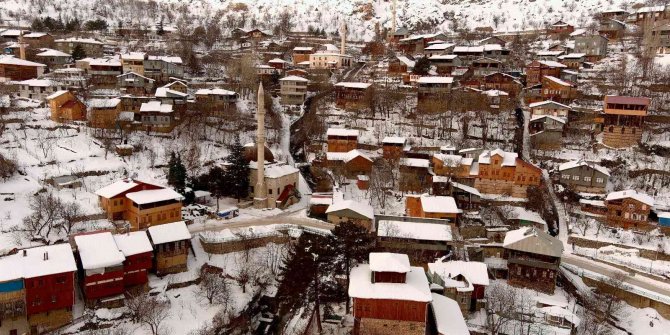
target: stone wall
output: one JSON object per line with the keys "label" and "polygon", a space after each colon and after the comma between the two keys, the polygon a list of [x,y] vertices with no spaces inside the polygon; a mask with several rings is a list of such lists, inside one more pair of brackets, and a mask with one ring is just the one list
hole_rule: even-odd
{"label": "stone wall", "polygon": [[[615,148],[619,148],[630,147],[635,145],[641,140],[642,136],[642,129],[631,127],[626,127],[623,134],[621,133],[622,127],[618,126],[612,126],[614,131],[610,132],[608,128],[605,129],[603,139],[603,144]],[[635,133],[633,133],[633,129],[635,129]]]}
{"label": "stone wall", "polygon": [[585,277],[581,277],[584,283],[589,286],[598,288],[600,291],[611,294],[623,300],[630,305],[637,308],[645,308],[649,307],[654,309],[665,318],[670,318],[670,305],[620,289],[614,287],[605,283]]}
{"label": "stone wall", "polygon": [[72,312],[65,309],[60,309],[43,313],[35,314],[28,317],[28,324],[32,327],[36,327],[40,333],[60,327],[67,324],[71,322],[73,318]]}
{"label": "stone wall", "polygon": [[281,244],[288,243],[290,239],[290,236],[281,234],[283,235],[267,236],[259,238],[238,240],[222,242],[207,242],[200,238],[200,242],[205,252],[212,254],[225,254],[264,246],[270,243]]}
{"label": "stone wall", "polygon": [[575,247],[576,246],[587,248],[597,249],[603,247],[612,245],[621,248],[636,249],[640,251],[639,255],[644,258],[656,260],[670,261],[670,255],[663,253],[658,253],[657,251],[653,250],[639,248],[632,246],[614,243],[610,242],[598,241],[582,238],[577,236],[571,235],[568,239],[569,249],[574,242]]}
{"label": "stone wall", "polygon": [[360,320],[358,331],[353,333],[360,335],[396,335],[400,334],[407,335],[425,335],[426,331],[426,326],[425,322],[400,321],[364,318]]}
{"label": "stone wall", "polygon": [[498,180],[479,178],[476,179],[474,187],[482,193],[487,194],[507,194],[515,198],[527,198],[527,186],[516,185],[513,181]]}

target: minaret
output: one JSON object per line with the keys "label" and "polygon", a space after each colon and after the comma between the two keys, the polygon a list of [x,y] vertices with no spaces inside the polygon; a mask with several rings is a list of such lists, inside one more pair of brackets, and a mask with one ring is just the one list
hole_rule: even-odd
{"label": "minaret", "polygon": [[265,136],[264,121],[265,117],[264,102],[264,92],[262,83],[260,83],[258,91],[257,106],[257,141],[256,145],[257,155],[257,181],[253,191],[255,191],[254,198],[254,208],[267,208],[267,200],[266,187],[264,177],[264,162]]}
{"label": "minaret", "polygon": [[396,31],[396,9],[397,3],[396,5],[396,0],[393,0],[392,7],[392,21],[391,34],[391,38],[389,39],[392,39]]}
{"label": "minaret", "polygon": [[23,37],[23,30],[19,30],[19,43],[20,59],[25,60],[26,58],[25,47]]}
{"label": "minaret", "polygon": [[341,55],[345,55],[346,54],[345,50],[346,38],[346,25],[344,21],[342,19],[340,32],[341,40],[340,53]]}

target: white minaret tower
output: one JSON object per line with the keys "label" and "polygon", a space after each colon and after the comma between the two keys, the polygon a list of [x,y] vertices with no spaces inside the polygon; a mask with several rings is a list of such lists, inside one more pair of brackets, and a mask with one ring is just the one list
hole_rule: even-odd
{"label": "white minaret tower", "polygon": [[264,121],[265,117],[264,102],[264,92],[262,83],[260,83],[258,91],[257,106],[257,141],[256,145],[257,155],[257,181],[253,191],[255,191],[254,198],[254,208],[267,208],[267,200],[266,187],[264,177],[264,162],[265,136]]}
{"label": "white minaret tower", "polygon": [[341,39],[340,53],[341,55],[345,55],[346,53],[345,49],[346,41],[346,35],[347,31],[345,22],[342,19],[341,23],[341,27],[340,31]]}
{"label": "white minaret tower", "polygon": [[23,30],[19,30],[19,45],[20,55],[20,59],[24,60],[26,59],[26,55],[24,42],[23,35]]}
{"label": "white minaret tower", "polygon": [[396,12],[397,0],[393,0],[392,7],[392,23],[391,32],[389,40],[392,38],[396,31]]}

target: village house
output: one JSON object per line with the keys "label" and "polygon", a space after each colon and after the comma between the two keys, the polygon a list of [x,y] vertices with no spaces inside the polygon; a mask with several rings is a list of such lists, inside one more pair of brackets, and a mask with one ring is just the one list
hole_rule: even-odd
{"label": "village house", "polygon": [[586,54],[582,53],[570,53],[560,56],[559,57],[559,62],[567,66],[568,69],[577,70],[579,70],[582,65],[586,60]]}
{"label": "village house", "polygon": [[99,88],[105,88],[109,89],[116,88],[117,81],[117,77],[123,73],[121,61],[117,58],[86,58],[81,60],[76,61],[76,66],[79,68],[83,68],[90,76],[90,82],[92,86]]}
{"label": "village house", "polygon": [[600,17],[604,19],[613,19],[624,20],[628,17],[629,13],[625,10],[622,9],[618,7],[613,7],[615,8],[610,8],[600,12]]}
{"label": "village house", "polygon": [[424,48],[423,52],[424,56],[429,58],[438,55],[443,55],[450,54],[453,49],[456,45],[452,43],[433,43]]}
{"label": "village house", "polygon": [[147,231],[154,252],[153,259],[153,269],[158,276],[162,276],[169,274],[183,272],[188,270],[187,264],[189,251],[191,248],[191,235],[184,221],[180,221],[149,227]]}
{"label": "village house", "polygon": [[68,89],[62,84],[51,80],[45,79],[31,79],[18,82],[19,88],[19,96],[23,98],[32,99],[40,101],[45,101],[47,97],[58,91],[62,91]]}
{"label": "village house", "polygon": [[95,192],[99,199],[99,204],[106,214],[108,220],[113,221],[123,220],[129,222],[131,231],[142,230],[148,227],[177,221],[181,221],[182,196],[173,190],[156,185],[136,180],[123,179],[100,189]]}
{"label": "village house", "polygon": [[280,85],[281,103],[284,105],[301,105],[304,103],[307,92],[307,87],[309,82],[310,81],[302,77],[296,76],[287,76],[279,80]]}
{"label": "village house", "polygon": [[432,158],[432,165],[433,171],[436,175],[454,177],[456,178],[469,176],[470,166],[473,160],[472,158],[464,158],[463,156],[454,154],[446,154],[440,153],[438,154],[434,154]]}
{"label": "village house", "polygon": [[274,75],[279,75],[281,71],[269,65],[265,64],[259,64],[255,66],[256,72],[257,75],[265,80],[269,78]]}
{"label": "village house", "polygon": [[197,110],[205,115],[222,116],[224,117],[232,115],[235,110],[239,95],[235,92],[219,88],[214,88],[212,89],[200,89],[195,92],[195,107]]}
{"label": "village house", "polygon": [[158,100],[163,104],[172,105],[175,112],[179,113],[183,113],[186,111],[188,98],[187,89],[188,88],[186,83],[182,81],[177,80],[157,88],[154,97]]}
{"label": "village house", "polygon": [[542,116],[550,116],[563,118],[567,120],[569,116],[569,112],[571,111],[571,107],[554,101],[548,100],[547,101],[543,101],[529,104],[530,111],[531,117]]}
{"label": "village house", "polygon": [[66,122],[86,120],[86,105],[81,102],[71,91],[59,91],[52,94],[46,98],[50,107],[51,115],[51,120],[58,122]]}
{"label": "village house", "polygon": [[448,177],[440,176],[435,176],[433,179],[433,193],[436,195],[447,195],[453,197],[459,209],[466,211],[475,211],[479,209],[482,202],[482,197],[480,192],[474,187],[459,183],[452,180]]}
{"label": "village house", "polygon": [[331,44],[325,44],[317,51],[309,55],[309,69],[336,69],[348,67],[351,67],[353,63],[353,58],[351,55],[347,55],[345,49],[345,35],[341,33],[341,46],[339,49],[335,46]]}
{"label": "village house", "polygon": [[[283,209],[297,202],[300,197],[298,189],[299,170],[291,165],[280,163],[272,163],[266,162],[264,166],[264,174],[265,180],[264,184],[266,188],[267,208],[278,208]],[[254,189],[257,184],[257,162],[253,161],[249,163],[250,173],[250,195],[256,194]]]}
{"label": "village house", "polygon": [[588,162],[582,159],[579,160],[571,161],[561,164],[558,169],[561,183],[569,188],[578,192],[593,193],[605,193],[606,188],[610,174],[607,168],[598,165],[592,162]]}
{"label": "village house", "polygon": [[125,73],[129,72],[133,72],[140,75],[144,75],[144,61],[149,58],[146,53],[142,52],[131,52],[120,55],[123,71]]}
{"label": "village house", "polygon": [[626,22],[630,22],[639,25],[643,25],[648,23],[652,23],[666,20],[670,19],[670,6],[660,5],[656,6],[650,6],[642,7],[638,8],[635,12],[631,14],[626,18]]}
{"label": "village house", "polygon": [[[559,50],[555,51],[545,50],[541,50],[543,51],[538,51],[536,54],[536,59],[542,61],[558,61],[558,57],[564,54],[564,51]],[[536,78],[540,78],[542,76],[535,75]],[[527,71],[527,76],[528,74],[528,69]],[[535,79],[538,80],[540,79]]]}
{"label": "village house", "polygon": [[144,96],[148,96],[153,93],[155,84],[155,80],[144,76],[138,73],[132,72],[127,72],[117,76],[117,87],[122,94],[127,94]]}
{"label": "village house", "polygon": [[399,189],[403,192],[412,192],[421,193],[428,190],[432,182],[432,172],[430,168],[430,160],[423,158],[419,158],[408,157],[404,158],[401,158],[399,162]]}
{"label": "village house", "polygon": [[452,299],[457,302],[463,315],[467,316],[471,313],[486,307],[485,290],[489,283],[487,264],[480,262],[452,261],[446,261],[440,260],[437,262],[427,264],[428,269],[427,274],[429,279],[432,284],[441,286],[443,290],[441,293],[445,296]]}
{"label": "village house", "polygon": [[507,255],[508,273],[508,284],[534,289],[549,294],[554,292],[561,256],[563,252],[563,243],[559,240],[543,231],[534,227],[525,227],[507,232],[504,239],[503,246]]}
{"label": "village house", "polygon": [[460,58],[464,66],[469,66],[473,60],[480,58],[484,55],[484,46],[457,46],[453,48],[452,53]]}
{"label": "village house", "polygon": [[[528,186],[536,186],[540,185],[541,175],[541,169],[531,164],[520,159],[516,153],[506,152],[500,149],[490,151],[485,151],[480,154],[477,162],[472,162],[472,167],[476,166],[476,170],[474,186],[480,192],[484,194],[489,194],[506,195],[517,198],[526,198],[526,193]],[[474,173],[471,167],[471,175]]]}
{"label": "village house", "polygon": [[399,27],[401,28],[396,29],[396,31],[391,33],[390,39],[390,43],[395,45],[396,44],[402,39],[409,37],[410,33],[408,29],[404,27]]}
{"label": "village house", "polygon": [[532,149],[549,150],[557,150],[561,148],[561,142],[565,125],[567,119],[550,115],[542,115],[538,116],[533,116],[529,121],[529,131]]}
{"label": "village house", "polygon": [[481,90],[496,90],[505,92],[512,97],[516,97],[520,93],[523,86],[518,78],[508,74],[499,72],[497,72],[485,76],[481,78],[477,78],[461,82],[464,86]]}
{"label": "village house", "polygon": [[104,54],[104,43],[95,39],[91,38],[87,38],[71,37],[72,38],[57,39],[54,41],[55,49],[56,49],[65,53],[72,54],[76,47],[79,46],[83,49],[86,57],[102,57]]}
{"label": "village house", "polygon": [[70,89],[78,89],[86,86],[87,80],[85,77],[85,72],[83,69],[75,68],[57,68],[48,73],[44,75],[44,77],[64,84]]}
{"label": "village house", "polygon": [[603,36],[611,40],[617,40],[623,37],[625,33],[626,29],[626,25],[623,21],[613,18],[604,18],[600,21],[599,26],[598,33]]}
{"label": "village house", "polygon": [[406,56],[399,55],[389,60],[388,65],[387,74],[391,76],[404,76],[413,71],[416,61]]}
{"label": "village house", "polygon": [[417,81],[418,88],[417,99],[417,109],[424,112],[437,112],[444,108],[443,102],[447,99],[452,87],[453,81],[453,77],[420,77]]}
{"label": "village house", "polygon": [[646,47],[652,52],[660,54],[670,54],[670,23],[666,22],[661,22],[652,28],[651,33],[651,37],[646,40],[647,44]]}
{"label": "village house", "polygon": [[153,249],[150,241],[145,231],[140,231],[130,232],[113,235],[114,240],[116,245],[125,258],[123,262],[123,283],[126,290],[136,288],[144,289],[148,284],[148,272],[152,269],[153,259]]}
{"label": "village house", "polygon": [[397,252],[402,252],[411,255],[412,262],[419,264],[425,264],[438,258],[448,255],[452,250],[452,245],[454,242],[454,232],[456,228],[446,220],[400,216],[381,215],[376,217],[376,250],[380,251]]}
{"label": "village house", "polygon": [[456,55],[445,55],[441,54],[429,57],[429,61],[431,65],[435,67],[437,74],[442,75],[450,76],[456,68],[462,66],[462,62],[460,58]]}
{"label": "village house", "polygon": [[585,53],[585,60],[590,62],[594,62],[598,61],[606,56],[607,52],[608,38],[598,34],[593,35],[584,35],[575,37],[575,44],[574,53]]}
{"label": "village house", "polygon": [[59,244],[18,250],[18,252],[0,258],[0,289],[0,334],[35,334],[44,333],[70,323],[74,317],[72,312],[75,302],[75,274],[77,267],[71,248],[68,244]]}
{"label": "village house", "polygon": [[502,47],[505,47],[507,43],[505,40],[497,36],[490,36],[475,42],[476,45],[481,45],[479,46],[488,45],[498,45]]}
{"label": "village house", "polygon": [[544,232],[548,232],[548,227],[547,223],[540,214],[536,212],[523,207],[507,205],[500,207],[500,212],[505,223],[512,230],[525,227],[534,227]]}
{"label": "village house", "polygon": [[605,96],[604,103],[603,144],[615,148],[621,148],[630,147],[638,143],[642,138],[643,127],[645,118],[647,114],[651,99],[643,97],[611,96]]}
{"label": "village house", "polygon": [[156,81],[157,85],[166,84],[172,81],[176,78],[183,78],[184,74],[183,62],[180,56],[147,56],[143,63],[143,75]]}
{"label": "village house", "polygon": [[178,118],[175,112],[173,104],[165,104],[155,100],[143,103],[142,103],[139,110],[141,124],[149,131],[170,132],[177,123]]}
{"label": "village house", "polygon": [[605,200],[605,204],[607,208],[607,224],[614,227],[621,227],[625,229],[644,229],[648,230],[656,227],[650,225],[648,218],[651,209],[654,205],[654,199],[649,195],[633,190],[623,190],[625,191],[612,192],[608,194]]}
{"label": "village house", "polygon": [[371,102],[372,90],[370,83],[354,82],[340,82],[335,85],[336,105],[338,108],[351,109],[360,109],[369,107]]}
{"label": "village house", "polygon": [[84,234],[74,236],[74,244],[76,248],[76,256],[80,271],[79,274],[82,291],[86,300],[87,305],[92,307],[98,305],[110,307],[116,307],[123,304],[123,292],[125,291],[123,262],[125,261],[124,255],[119,250],[110,232],[101,232],[99,233]]}
{"label": "village house", "polygon": [[389,253],[369,253],[369,264],[361,264],[351,269],[348,295],[353,299],[354,335],[371,334],[385,334],[424,335],[427,331],[427,324],[429,317],[429,304],[432,300],[429,284],[424,271],[422,267],[410,267],[408,255]]}
{"label": "village house", "polygon": [[430,196],[426,194],[421,195],[406,195],[406,206],[405,211],[408,216],[425,218],[446,219],[453,223],[457,222],[459,216],[463,211],[457,207],[454,198],[446,196]]}
{"label": "village house", "polygon": [[359,134],[358,130],[353,129],[333,128],[329,128],[326,133],[327,139],[327,152],[348,152],[357,148],[358,142],[358,138]]}
{"label": "village house", "polygon": [[87,102],[89,111],[88,114],[89,127],[96,128],[113,129],[117,127],[117,122],[119,114],[123,111],[123,106],[120,98],[99,98],[95,99],[92,99]]}
{"label": "village house", "polygon": [[294,66],[295,65],[305,62],[309,62],[311,54],[315,52],[313,47],[295,47],[293,50],[292,58]]}
{"label": "village house", "polygon": [[542,79],[542,91],[541,96],[543,100],[550,100],[565,104],[572,102],[577,96],[577,91],[575,85],[571,83],[552,76],[544,76]]}
{"label": "village house", "polygon": [[346,200],[338,200],[340,201],[335,201],[327,208],[326,213],[328,222],[336,225],[345,222],[351,222],[365,228],[370,231],[374,229],[374,209],[368,204],[362,201]]}
{"label": "village house", "polygon": [[526,82],[528,86],[530,86],[541,83],[543,77],[546,76],[560,77],[561,71],[568,67],[561,63],[551,60],[535,60],[526,66]]}
{"label": "village house", "polygon": [[327,152],[326,155],[327,165],[333,170],[338,170],[338,172],[351,177],[359,175],[369,175],[372,170],[373,160],[367,155],[356,149],[354,149],[347,152]]}
{"label": "village house", "polygon": [[5,81],[14,81],[34,79],[43,75],[46,67],[46,64],[37,63],[14,57],[15,56],[8,56],[0,55],[0,82]]}
{"label": "village house", "polygon": [[282,59],[278,58],[274,58],[268,61],[268,65],[275,69],[276,69],[280,72],[283,72],[288,66],[288,62]]}
{"label": "village house", "polygon": [[485,76],[502,71],[503,65],[501,61],[494,59],[486,57],[482,57],[475,60],[474,59],[471,66],[474,70],[474,76],[478,76],[481,77]]}
{"label": "village house", "polygon": [[435,327],[438,335],[471,335],[470,331],[461,312],[459,304],[454,300],[437,293],[432,293],[432,300],[431,304],[433,313],[432,313],[435,320]]}
{"label": "village house", "polygon": [[390,159],[397,160],[401,158],[404,152],[407,141],[405,137],[393,136],[387,136],[382,140],[382,144],[383,156],[386,159]]}
{"label": "village house", "polygon": [[566,23],[564,21],[560,20],[552,24],[547,27],[547,32],[549,35],[566,36],[574,32],[575,30],[574,26]]}
{"label": "village house", "polygon": [[54,38],[51,34],[43,32],[30,32],[22,36],[23,40],[23,43],[27,44],[27,47],[33,49],[48,48],[52,48],[54,45]]}
{"label": "village house", "polygon": [[447,39],[447,36],[441,33],[435,33],[433,34],[415,35],[404,38],[398,40],[398,44],[397,46],[400,51],[405,54],[420,54],[424,53],[424,49],[429,46],[430,43],[434,41],[443,41]]}
{"label": "village house", "polygon": [[64,67],[72,62],[72,58],[71,55],[54,49],[43,48],[35,55],[35,59],[39,62],[46,65],[51,70]]}

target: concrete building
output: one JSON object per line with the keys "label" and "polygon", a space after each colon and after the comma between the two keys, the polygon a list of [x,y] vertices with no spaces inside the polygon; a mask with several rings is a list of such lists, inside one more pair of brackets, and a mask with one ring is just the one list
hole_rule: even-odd
{"label": "concrete building", "polygon": [[287,76],[279,80],[280,84],[281,103],[284,105],[300,105],[304,103],[307,92],[307,85],[310,81],[302,77],[296,76]]}

